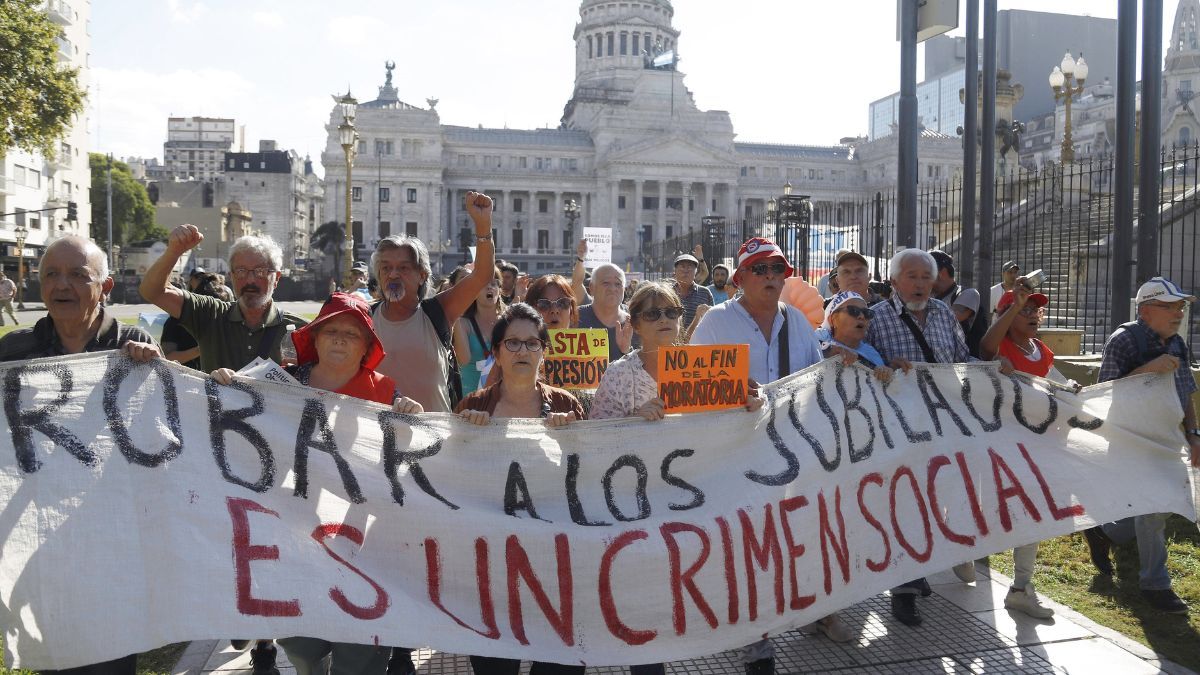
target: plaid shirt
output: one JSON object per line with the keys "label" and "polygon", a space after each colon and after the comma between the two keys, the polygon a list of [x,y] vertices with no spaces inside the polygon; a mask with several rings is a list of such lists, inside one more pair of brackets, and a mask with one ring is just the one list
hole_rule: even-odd
{"label": "plaid shirt", "polygon": [[[882,301],[872,306],[874,316],[868,327],[865,340],[877,350],[886,361],[899,358],[914,362],[925,362],[926,358],[919,344],[908,327],[901,319],[903,304],[895,294],[891,299]],[[977,360],[970,356],[962,329],[951,309],[942,301],[931,298],[928,302],[925,325],[921,331],[939,363],[967,362]]]}
{"label": "plaid shirt", "polygon": [[[1139,317],[1135,326],[1129,329],[1122,327],[1110,336],[1104,347],[1098,382],[1104,382],[1124,377],[1134,370],[1163,354],[1169,354],[1180,359],[1180,364],[1174,375],[1174,382],[1178,397],[1184,410],[1190,405],[1190,397],[1197,387],[1191,372],[1189,350],[1180,335],[1173,335],[1166,343]],[[1138,341],[1132,330],[1141,330],[1146,338],[1146,353],[1139,353]]]}

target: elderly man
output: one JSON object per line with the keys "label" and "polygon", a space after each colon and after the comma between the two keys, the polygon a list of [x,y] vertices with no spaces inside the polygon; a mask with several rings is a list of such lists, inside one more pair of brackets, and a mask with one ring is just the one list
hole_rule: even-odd
{"label": "elderly man", "polygon": [[[1164,277],[1155,277],[1141,286],[1136,297],[1138,319],[1118,327],[1105,344],[1098,381],[1102,382],[1147,373],[1171,374],[1181,406],[1181,419],[1187,440],[1191,466],[1200,467],[1200,431],[1192,398],[1197,388],[1191,372],[1188,347],[1179,333],[1186,306],[1197,300]],[[1168,514],[1146,514],[1103,525],[1084,531],[1093,562],[1104,576],[1112,576],[1113,568],[1108,553],[1112,542],[1125,543],[1136,537],[1140,561],[1139,582],[1142,596],[1154,609],[1171,614],[1188,614],[1188,606],[1172,589],[1167,567],[1167,552],[1164,531]]]}
{"label": "elderly man", "polygon": [[[140,328],[120,323],[104,309],[104,299],[113,286],[105,254],[92,241],[76,236],[68,236],[55,241],[47,247],[40,261],[41,298],[47,309],[47,316],[39,320],[31,328],[18,329],[0,338],[0,362],[114,350],[121,350],[136,361],[145,362],[161,356],[153,338]],[[137,654],[133,654],[116,660],[57,672],[64,674],[135,675]],[[41,671],[48,674],[56,671]]]}
{"label": "elderly man", "polygon": [[[945,303],[932,297],[937,271],[936,261],[929,253],[919,249],[904,249],[889,260],[889,275],[893,289],[893,297],[872,306],[875,315],[867,330],[866,341],[878,350],[886,363],[900,358],[910,362],[945,363],[967,362],[975,360],[969,353],[962,329],[954,313]],[[917,593],[927,594],[927,584],[922,577],[891,590],[891,613],[901,622],[910,626],[918,626],[924,620],[915,600]],[[974,579],[974,563],[966,563],[955,567],[956,574],[965,581]]]}
{"label": "elderly man", "polygon": [[231,248],[228,261],[232,272],[235,303],[174,288],[168,282],[170,272],[183,254],[197,246],[205,238],[195,226],[186,224],[176,227],[171,233],[166,250],[147,272],[139,288],[142,296],[176,319],[195,337],[200,348],[201,369],[207,373],[222,367],[237,370],[259,357],[281,361],[280,345],[288,331],[287,326],[299,327],[308,323],[301,318],[284,312],[273,303],[273,293],[281,276],[282,250],[270,237],[244,236],[235,241]]}
{"label": "elderly man", "polygon": [[0,326],[6,325],[5,324],[2,312],[6,311],[12,319],[15,325],[19,325],[19,321],[14,314],[13,301],[16,295],[16,287],[13,281],[7,278],[3,270],[0,268]]}
{"label": "elderly man", "polygon": [[[715,305],[712,293],[707,288],[696,283],[696,279],[699,268],[699,259],[691,254],[684,253],[677,256],[674,261],[674,289],[679,297],[684,309],[682,324],[684,328],[684,336],[685,340],[691,335],[696,326],[696,322],[710,306]],[[703,310],[697,311],[703,306]]]}
{"label": "elderly man", "polygon": [[[881,298],[870,289],[870,273],[867,260],[864,256],[852,250],[842,249],[838,253],[835,259],[835,267],[831,272],[837,280],[837,288],[841,291],[857,292],[870,305],[878,302]],[[828,305],[832,295],[824,300],[824,305]]]}
{"label": "elderly man", "polygon": [[469,191],[466,196],[467,211],[473,222],[476,235],[476,256],[471,274],[429,299],[425,299],[432,270],[428,250],[420,239],[396,234],[381,240],[371,258],[382,299],[373,312],[376,331],[388,355],[375,370],[394,379],[400,392],[421,404],[426,412],[450,412],[462,395],[458,366],[455,359],[450,329],[494,277],[495,262],[491,222],[492,200],[483,194]]}
{"label": "elderly man", "polygon": [[[772,240],[756,237],[745,242],[740,248],[733,283],[743,291],[739,298],[713,307],[703,314],[692,336],[691,344],[749,344],[751,379],[759,383],[772,382],[823,360],[820,348],[810,323],[797,308],[779,301],[785,280],[794,272],[781,250]],[[770,640],[763,640],[742,649],[742,658],[748,675],[768,675],[774,672],[774,650]],[[835,614],[818,621],[815,627],[835,641],[844,642],[854,637],[844,622]]]}
{"label": "elderly man", "polygon": [[596,266],[591,278],[591,292],[593,302],[579,308],[579,328],[605,329],[608,333],[610,363],[614,362],[633,348],[633,326],[628,313],[622,306],[625,288],[625,276],[620,267],[610,263]]}

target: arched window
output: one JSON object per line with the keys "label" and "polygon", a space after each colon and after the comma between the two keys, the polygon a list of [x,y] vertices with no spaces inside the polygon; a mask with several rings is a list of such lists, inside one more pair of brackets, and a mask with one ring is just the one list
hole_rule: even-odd
{"label": "arched window", "polygon": [[594,41],[593,37],[589,35],[587,38],[588,50],[588,57],[593,59],[594,55]]}
{"label": "arched window", "polygon": [[1178,137],[1179,141],[1179,145],[1184,146],[1191,144],[1191,129],[1187,125],[1180,128]]}

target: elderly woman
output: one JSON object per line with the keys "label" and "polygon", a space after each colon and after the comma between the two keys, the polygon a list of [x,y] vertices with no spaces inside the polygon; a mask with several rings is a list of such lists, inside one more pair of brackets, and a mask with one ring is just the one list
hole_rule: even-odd
{"label": "elderly woman", "polygon": [[[639,336],[641,346],[609,365],[602,379],[591,408],[591,419],[602,419],[638,416],[649,421],[662,420],[665,415],[665,402],[658,396],[657,377],[658,352],[663,348],[681,344],[681,320],[684,310],[681,301],[673,288],[665,284],[653,282],[640,283],[630,299],[629,310],[635,336]],[[658,675],[666,671],[662,663],[637,665],[630,668],[631,675]],[[764,405],[764,399],[755,393],[748,399],[747,410],[756,411]]]}
{"label": "elderly woman", "polygon": [[[374,328],[368,305],[356,295],[338,292],[331,295],[322,307],[316,319],[292,334],[297,353],[297,363],[285,369],[304,385],[392,406],[394,411],[407,413],[423,413],[420,404],[399,394],[392,379],[373,370],[385,354]],[[336,643],[309,637],[293,637],[278,640],[299,675],[323,673],[322,662],[328,655],[334,665],[333,672],[349,672],[381,675],[387,671],[390,648],[371,645]],[[230,384],[235,374],[230,368],[212,371],[212,377],[220,384]]]}
{"label": "elderly woman", "polygon": [[[1048,299],[1044,294],[1033,292],[1024,282],[1023,276],[1014,285],[1014,290],[1004,292],[996,306],[997,318],[980,341],[981,358],[1001,361],[1003,371],[1014,370],[1041,377],[1051,376],[1054,353],[1036,336],[1041,324]],[[1041,604],[1032,584],[1038,546],[1037,542],[1015,548],[1013,552],[1015,574],[1013,582],[1004,600],[1004,607],[1041,619],[1052,618],[1054,610]]]}
{"label": "elderly woman", "polygon": [[816,334],[825,356],[844,358],[846,349],[858,355],[858,361],[873,369],[875,377],[883,382],[889,382],[893,376],[895,368],[901,368],[908,373],[912,364],[902,359],[895,359],[889,365],[873,346],[864,340],[873,315],[865,300],[858,292],[842,291],[834,295],[826,306],[822,323]]}
{"label": "elderly woman", "polygon": [[460,374],[464,393],[470,393],[480,388],[481,374],[484,370],[484,365],[492,354],[488,339],[504,308],[501,298],[501,272],[497,267],[494,277],[478,294],[475,302],[470,305],[456,324],[453,334],[453,342],[456,358],[460,366]]}
{"label": "elderly woman", "polygon": [[[454,409],[466,420],[476,425],[488,425],[492,417],[509,418],[543,418],[548,427],[561,427],[587,416],[576,397],[564,390],[539,383],[544,350],[548,341],[548,330],[540,315],[527,303],[515,303],[507,308],[492,330],[491,348],[496,360],[495,368],[503,372],[503,376],[498,382],[466,396]],[[472,668],[476,675],[517,675],[520,669],[520,660],[495,657],[470,656]],[[552,673],[575,673],[582,675],[584,668],[580,666],[535,662],[530,671],[532,675],[548,675]]]}
{"label": "elderly woman", "polygon": [[542,317],[548,329],[563,329],[577,327],[579,320],[578,308],[571,285],[571,281],[560,275],[546,275],[536,279],[530,284],[525,296],[525,302],[536,309]]}

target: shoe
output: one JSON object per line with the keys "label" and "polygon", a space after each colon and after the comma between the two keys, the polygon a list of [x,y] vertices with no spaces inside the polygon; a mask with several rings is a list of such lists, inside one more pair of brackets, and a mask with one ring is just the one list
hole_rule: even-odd
{"label": "shoe", "polygon": [[1048,619],[1054,616],[1054,610],[1041,604],[1032,584],[1028,584],[1022,589],[1010,588],[1004,600],[1004,605],[1006,609],[1017,611],[1038,619]]}
{"label": "shoe", "polygon": [[1174,614],[1187,614],[1188,610],[1188,606],[1183,600],[1178,597],[1172,589],[1168,588],[1159,590],[1151,590],[1143,589],[1141,593],[1144,599],[1155,609],[1165,613]]}
{"label": "shoe", "polygon": [[903,624],[914,627],[919,625],[923,622],[923,618],[919,609],[916,603],[916,595],[909,593],[891,596],[891,611],[893,616]]}
{"label": "shoe", "polygon": [[274,645],[266,642],[261,642],[250,652],[251,658],[251,663],[253,670],[253,675],[280,675],[280,671],[275,666],[277,650]]}
{"label": "shoe", "polygon": [[247,639],[230,639],[231,646],[238,651],[242,651],[246,649],[249,645],[251,641]]}
{"label": "shoe", "polygon": [[1111,576],[1115,573],[1109,554],[1112,542],[1098,525],[1083,531],[1084,537],[1088,545],[1091,560],[1101,575]]}
{"label": "shoe", "polygon": [[815,625],[818,630],[831,640],[838,643],[845,643],[854,640],[856,636],[846,622],[840,618],[839,614],[835,613],[816,621]]}
{"label": "shoe", "polygon": [[953,566],[953,571],[958,578],[965,583],[970,583],[976,581],[976,573],[974,560]]}
{"label": "shoe", "polygon": [[766,658],[750,662],[745,664],[745,669],[746,675],[774,675],[775,665],[774,658]]}
{"label": "shoe", "polygon": [[415,675],[416,669],[411,657],[412,649],[393,647],[387,667],[387,675]]}
{"label": "shoe", "polygon": [[932,589],[926,578],[923,577],[913,582],[918,586],[921,597],[928,597],[932,595]]}

